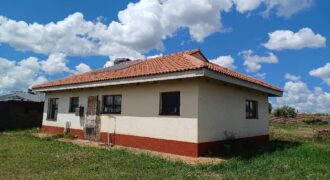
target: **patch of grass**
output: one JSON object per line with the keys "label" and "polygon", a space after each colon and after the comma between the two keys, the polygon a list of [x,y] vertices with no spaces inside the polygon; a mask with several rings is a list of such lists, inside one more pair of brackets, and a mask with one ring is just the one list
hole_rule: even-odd
{"label": "patch of grass", "polygon": [[313,141],[317,140],[315,137],[317,131],[325,129],[330,129],[330,125],[328,124],[316,124],[296,123],[289,124],[277,123],[271,123],[270,126],[270,134],[273,139],[277,139],[293,141]]}
{"label": "patch of grass", "polygon": [[75,139],[78,137],[76,135],[69,133],[67,133],[63,135],[63,138],[70,139]]}
{"label": "patch of grass", "polygon": [[[244,145],[240,147],[231,148],[231,151],[220,155],[233,157],[228,160],[219,164],[207,165],[189,165],[182,162],[174,162],[146,154],[135,154],[129,151],[122,149],[105,149],[86,147],[82,147],[68,143],[56,141],[52,139],[44,141],[30,135],[25,131],[20,131],[0,133],[0,179],[110,179],[330,179],[330,143],[299,139],[295,139],[298,135],[288,133],[291,131],[298,133],[301,131],[308,131],[306,126],[272,124],[272,141],[266,145],[256,144]],[[285,132],[285,135],[280,133]]]}
{"label": "patch of grass", "polygon": [[[223,177],[226,179],[329,179],[330,175],[328,162],[330,161],[329,154],[330,152],[329,145],[323,144],[319,144],[305,143],[292,145],[290,142],[282,141],[272,141],[270,147],[275,149],[269,151],[267,147],[260,147],[259,151],[251,156],[243,157],[239,156],[221,164],[204,166],[205,169],[219,172],[223,172]],[[260,151],[266,152],[255,156]]]}
{"label": "patch of grass", "polygon": [[161,158],[150,156],[146,154],[137,155],[125,150],[119,149],[113,149],[109,150],[96,148],[82,147],[67,143],[53,140],[45,141],[35,137],[29,136],[23,133],[13,132],[0,134],[0,179],[43,179],[47,178],[54,179],[75,179],[79,178],[86,179],[141,179],[141,178],[156,179],[162,178],[167,179],[200,178],[208,177],[208,174],[193,166],[187,165],[181,162],[171,162]]}

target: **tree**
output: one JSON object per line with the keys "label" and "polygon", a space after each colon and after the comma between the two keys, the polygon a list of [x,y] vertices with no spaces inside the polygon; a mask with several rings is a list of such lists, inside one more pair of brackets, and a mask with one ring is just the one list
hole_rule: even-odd
{"label": "tree", "polygon": [[273,108],[271,103],[268,103],[268,107],[269,115],[271,113]]}
{"label": "tree", "polygon": [[295,108],[288,106],[284,106],[282,107],[276,108],[274,111],[274,116],[277,117],[283,118],[283,119],[285,123],[288,118],[294,118],[296,117],[298,112]]}

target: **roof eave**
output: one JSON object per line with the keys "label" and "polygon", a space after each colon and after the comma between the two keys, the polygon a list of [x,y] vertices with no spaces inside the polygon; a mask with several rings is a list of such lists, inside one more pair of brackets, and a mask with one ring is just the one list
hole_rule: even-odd
{"label": "roof eave", "polygon": [[63,90],[88,88],[101,87],[115,85],[130,84],[137,83],[152,82],[166,80],[184,79],[187,78],[201,77],[204,76],[203,71],[203,69],[192,69],[194,70],[190,70],[184,71],[171,73],[142,76],[129,78],[125,78],[109,80],[92,82],[81,83],[65,85],[46,87],[36,88],[32,89],[39,92],[56,91]]}
{"label": "roof eave", "polygon": [[282,91],[270,88],[250,82],[233,77],[228,76],[217,72],[215,72],[206,68],[197,69],[185,71],[171,73],[161,74],[145,76],[129,78],[116,79],[112,80],[100,81],[75,84],[74,84],[56,86],[40,88],[33,89],[36,91],[42,92],[63,90],[88,88],[108,86],[115,85],[129,84],[136,83],[150,82],[166,80],[183,79],[187,78],[202,77],[204,76],[232,84],[263,92],[268,94],[268,96],[279,97],[283,95]]}
{"label": "roof eave", "polygon": [[260,85],[244,80],[233,77],[216,72],[206,68],[204,70],[204,76],[214,79],[218,80],[232,84],[244,87],[255,90],[263,92],[268,94],[268,96],[273,97],[280,97],[283,95],[283,91],[270,88]]}

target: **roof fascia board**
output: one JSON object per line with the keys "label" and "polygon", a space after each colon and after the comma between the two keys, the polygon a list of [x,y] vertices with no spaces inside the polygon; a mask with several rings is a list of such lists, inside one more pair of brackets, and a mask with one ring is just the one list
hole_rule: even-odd
{"label": "roof fascia board", "polygon": [[115,85],[129,84],[136,83],[152,82],[157,81],[167,80],[182,79],[187,78],[200,77],[204,76],[204,72],[203,69],[199,69],[195,70],[192,70],[180,72],[171,73],[155,75],[138,77],[111,80],[103,81],[92,82],[77,84],[65,85],[49,87],[37,89],[33,90],[35,91],[44,92],[51,91],[55,91],[73,89],[91,88],[95,87],[99,87]]}
{"label": "roof fascia board", "polygon": [[238,85],[244,87],[267,93],[270,96],[276,96],[281,97],[283,94],[283,92],[274,90],[269,88],[252,83],[247,81],[225,75],[221,74],[218,73],[208,69],[204,69],[204,75],[207,77],[222,81],[232,84]]}

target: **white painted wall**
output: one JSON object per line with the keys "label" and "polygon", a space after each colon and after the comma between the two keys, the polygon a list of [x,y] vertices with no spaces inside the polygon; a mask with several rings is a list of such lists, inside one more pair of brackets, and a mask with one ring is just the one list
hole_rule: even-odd
{"label": "white painted wall", "polygon": [[[121,134],[149,137],[164,139],[192,142],[197,142],[198,90],[198,79],[188,79],[182,80],[160,81],[156,83],[149,83],[113,86],[74,90],[47,92],[44,113],[43,125],[64,127],[66,121],[71,121],[71,128],[79,129],[83,129],[83,121],[72,113],[68,113],[70,97],[74,97],[79,96],[79,105],[85,107],[85,113],[87,106],[87,100],[88,96],[99,95],[100,101],[103,95],[111,95],[122,94],[122,112],[120,115],[116,114],[101,114],[101,132],[115,132]],[[180,91],[181,100],[180,116],[163,116],[159,115],[159,108],[160,92]],[[56,122],[46,120],[46,115],[48,102],[48,98],[59,98],[59,112]]]}
{"label": "white painted wall", "polygon": [[[212,79],[200,78],[194,79],[160,81],[156,83],[147,83],[90,88],[60,91],[47,92],[44,113],[43,125],[64,127],[66,121],[71,121],[71,128],[78,129],[83,129],[84,118],[79,118],[72,113],[68,113],[70,97],[79,96],[79,105],[85,107],[86,112],[88,96],[99,95],[100,101],[103,95],[111,95],[122,94],[122,111],[121,115],[101,114],[101,132],[105,132],[131,135],[197,143],[223,140],[232,135],[236,138],[248,137],[268,134],[268,96],[261,92],[231,85],[225,85],[220,81]],[[180,116],[159,116],[159,108],[160,92],[166,92],[168,91],[180,91],[181,99]],[[259,119],[245,119],[245,99],[257,100],[259,104]],[[58,117],[56,122],[46,120],[46,115],[48,103],[48,98],[59,98],[59,110]]]}
{"label": "white painted wall", "polygon": [[[224,140],[232,136],[238,138],[249,137],[268,134],[268,96],[260,92],[244,88],[222,83],[220,81],[203,78],[199,79],[199,97],[198,126],[198,142],[207,142]],[[258,101],[259,119],[245,119],[245,103],[246,99],[249,99]]]}

